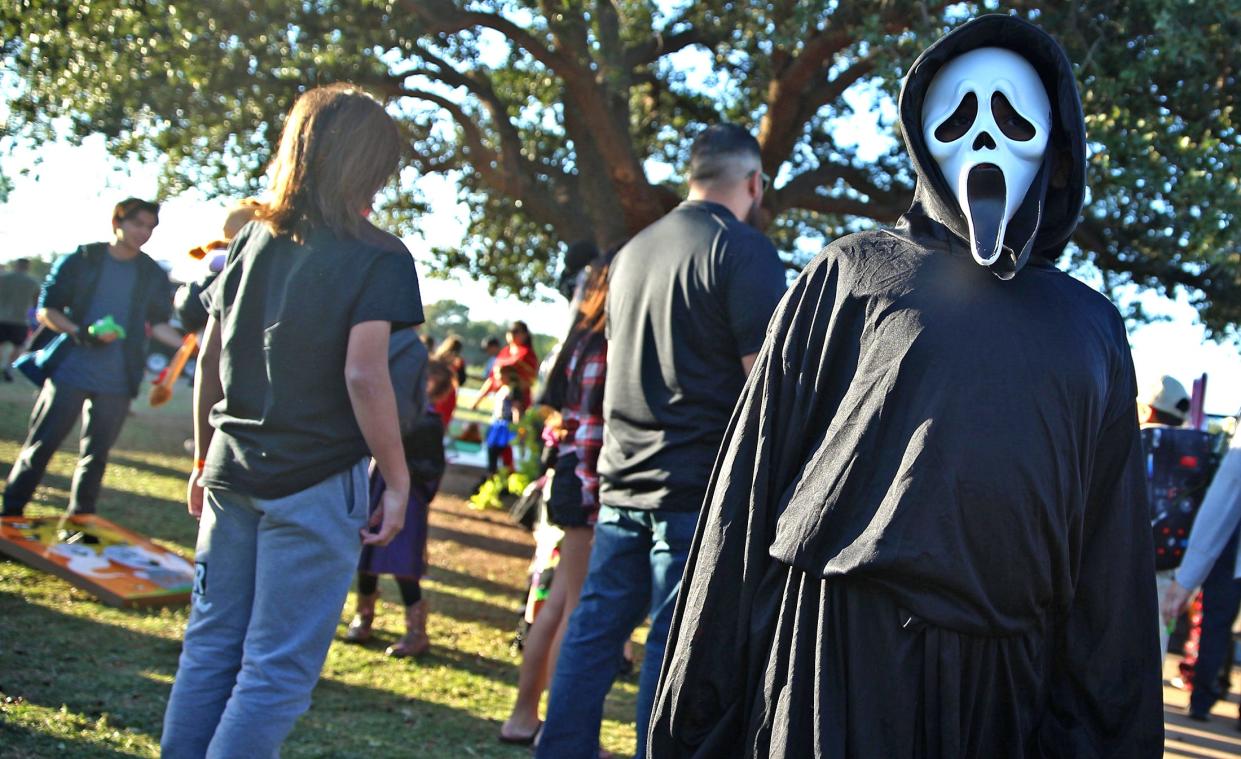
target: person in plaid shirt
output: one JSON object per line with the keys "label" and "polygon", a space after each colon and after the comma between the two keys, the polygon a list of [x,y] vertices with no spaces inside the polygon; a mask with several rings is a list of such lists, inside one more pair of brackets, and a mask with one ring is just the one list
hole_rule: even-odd
{"label": "person in plaid shirt", "polygon": [[597,465],[603,438],[603,398],[607,361],[607,342],[602,334],[592,334],[579,341],[574,350],[567,369],[570,379],[568,398],[562,417],[565,430],[572,433],[572,448],[576,453],[577,462],[574,472],[580,481],[581,510],[586,524],[593,525],[599,508],[599,482]]}
{"label": "person in plaid shirt", "polygon": [[599,480],[596,466],[603,439],[603,398],[607,364],[607,341],[604,332],[607,280],[610,258],[604,256],[592,263],[575,320],[549,376],[563,376],[565,390],[560,410],[561,420],[555,434],[558,450],[548,505],[549,520],[564,531],[559,558],[547,599],[527,634],[519,677],[518,696],[509,719],[501,726],[500,742],[527,745],[534,740],[540,728],[538,706],[556,662],[559,645],[572,610],[576,607],[587,571],[593,531],[599,507]]}

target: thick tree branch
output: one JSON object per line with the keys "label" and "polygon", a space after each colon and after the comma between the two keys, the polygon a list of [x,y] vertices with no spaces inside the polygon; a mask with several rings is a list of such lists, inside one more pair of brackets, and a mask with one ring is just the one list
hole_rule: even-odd
{"label": "thick tree branch", "polygon": [[[460,105],[438,94],[422,90],[402,88],[398,94],[432,103],[447,112],[462,131],[468,163],[478,174],[483,183],[497,192],[521,202],[524,211],[537,222],[562,227],[573,205],[571,191],[562,177],[554,177],[555,170],[528,162],[522,165],[519,171],[514,171],[511,162],[486,147],[480,127]],[[550,175],[553,191],[548,192],[546,187],[550,180],[538,177],[539,172]]]}
{"label": "thick tree branch", "polygon": [[[660,30],[653,30],[653,34],[642,42],[628,47],[623,55],[624,65],[630,70],[649,65],[662,57],[696,45],[707,47],[713,47],[726,39],[726,34],[718,24],[707,30],[691,23],[685,13],[670,21]],[[687,28],[668,34],[669,30],[687,24]]]}
{"label": "thick tree branch", "polygon": [[[806,124],[822,106],[834,101],[852,84],[873,71],[873,62],[863,58],[831,81],[820,84],[815,82],[825,79],[834,58],[858,41],[857,26],[861,17],[871,11],[863,3],[840,5],[827,19],[825,26],[810,36],[796,55],[781,69],[776,69],[767,89],[767,111],[760,125],[759,141],[763,148],[764,165],[772,169],[788,159]],[[879,22],[886,33],[893,34],[909,28],[914,23],[906,3],[889,3],[881,12]],[[938,10],[948,4],[947,0],[921,4],[928,10]]]}
{"label": "thick tree branch", "polygon": [[890,220],[900,215],[908,206],[908,192],[888,190],[878,186],[863,169],[855,166],[839,164],[824,164],[817,168],[798,175],[777,191],[775,198],[780,210],[792,208],[803,208],[814,210],[811,206],[821,201],[824,196],[817,192],[818,188],[833,186],[837,180],[843,181],[857,192],[866,196],[872,212],[860,214],[878,220]]}
{"label": "thick tree branch", "polygon": [[692,28],[666,36],[660,32],[656,32],[651,39],[629,48],[624,55],[625,66],[632,69],[651,64],[665,56],[696,45],[711,47],[723,40],[721,35],[708,34],[698,29]]}
{"label": "thick tree branch", "polygon": [[[555,49],[503,16],[464,10],[449,0],[405,0],[402,5],[410,14],[424,22],[423,33],[449,34],[474,28],[487,28],[498,32],[550,69],[564,82],[566,96],[580,111],[589,129],[571,135],[580,146],[588,140],[603,159],[608,171],[608,179],[615,185],[622,212],[631,226],[641,227],[658,217],[658,205],[652,200],[646,176],[629,132],[627,114],[614,112],[610,105],[605,83],[598,81],[590,65],[589,51],[579,50],[578,57]],[[585,34],[565,27],[569,49],[575,49],[584,44]]]}
{"label": "thick tree branch", "polygon": [[837,100],[852,85],[874,71],[875,65],[872,58],[862,58],[831,80],[824,80],[798,97],[787,96],[782,91],[769,104],[769,108],[760,126],[759,139],[764,167],[776,167],[788,160],[801,137],[805,124],[812,120],[821,108]]}
{"label": "thick tree branch", "polygon": [[[776,29],[782,29],[796,10],[797,4],[796,0],[784,0],[784,2],[773,4],[772,13],[772,23]],[[784,46],[776,45],[772,51],[770,57],[770,67],[772,72],[780,72],[785,70],[793,56],[792,50]]]}
{"label": "thick tree branch", "polygon": [[425,25],[420,31],[425,34],[451,34],[473,28],[487,28],[500,33],[515,45],[552,70],[559,72],[575,66],[575,62],[549,47],[545,42],[512,21],[498,14],[463,10],[449,0],[404,0],[401,5],[412,16],[422,21]]}
{"label": "thick tree branch", "polygon": [[441,95],[424,90],[405,88],[398,85],[386,94],[393,96],[409,97],[432,103],[446,111],[461,130],[464,141],[464,148],[469,157],[469,162],[488,183],[503,191],[514,189],[507,178],[502,173],[497,154],[485,145],[481,129],[471,116],[457,103]]}
{"label": "thick tree branch", "polygon": [[521,163],[527,160],[522,157],[522,141],[519,133],[509,116],[507,104],[499,97],[490,79],[477,71],[466,72],[462,67],[456,66],[423,47],[419,46],[412,52],[434,66],[435,71],[419,68],[405,70],[392,75],[401,85],[411,76],[424,76],[449,86],[464,88],[476,97],[487,111],[496,131],[500,144],[500,158],[505,161],[506,168],[515,173],[522,170]]}
{"label": "thick tree branch", "polygon": [[620,36],[620,19],[614,0],[595,0],[594,7],[594,14],[598,31],[599,44],[602,61],[610,72],[619,72],[623,67],[623,61],[624,51]]}

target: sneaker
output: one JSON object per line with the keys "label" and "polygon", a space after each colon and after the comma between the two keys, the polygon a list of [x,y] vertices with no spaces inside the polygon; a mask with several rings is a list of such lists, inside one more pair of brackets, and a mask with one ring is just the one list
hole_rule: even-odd
{"label": "sneaker", "polygon": [[95,535],[81,531],[63,529],[58,532],[59,543],[80,543],[90,545],[100,544],[100,539]]}

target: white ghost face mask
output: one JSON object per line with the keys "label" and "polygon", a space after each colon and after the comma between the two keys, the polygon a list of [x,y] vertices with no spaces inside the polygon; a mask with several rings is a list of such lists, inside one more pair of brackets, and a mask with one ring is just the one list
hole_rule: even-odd
{"label": "white ghost face mask", "polygon": [[1049,97],[1035,69],[1025,58],[1005,48],[978,48],[951,60],[934,76],[924,99],[922,124],[924,139],[968,221],[973,258],[984,267],[995,263],[1002,253],[1005,231],[1037,175],[1049,141],[1051,117]]}

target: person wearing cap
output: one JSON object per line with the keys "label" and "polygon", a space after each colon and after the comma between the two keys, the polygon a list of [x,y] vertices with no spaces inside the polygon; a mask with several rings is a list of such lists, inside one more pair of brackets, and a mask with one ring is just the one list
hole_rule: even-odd
{"label": "person wearing cap", "polygon": [[1229,648],[1231,622],[1236,617],[1241,596],[1241,552],[1237,551],[1239,525],[1241,525],[1241,428],[1233,434],[1228,450],[1218,468],[1196,517],[1181,564],[1175,571],[1175,577],[1161,592],[1160,612],[1165,626],[1183,613],[1198,587],[1204,588],[1202,632],[1189,707],[1189,717],[1206,722],[1211,707],[1218,696],[1213,687],[1218,668],[1225,662]]}
{"label": "person wearing cap", "polygon": [[1168,375],[1164,375],[1144,389],[1144,393],[1138,397],[1139,421],[1143,427],[1158,425],[1173,427],[1180,427],[1185,423],[1190,407],[1190,397],[1183,385],[1176,379]]}
{"label": "person wearing cap", "polygon": [[[1190,406],[1190,398],[1182,383],[1168,375],[1163,375],[1143,389],[1137,400],[1139,422],[1143,430],[1155,428],[1178,428],[1184,425]],[[1174,579],[1176,567],[1156,571],[1156,583],[1157,593],[1161,597]],[[1169,632],[1163,624],[1160,628],[1161,655],[1166,655],[1169,639]]]}
{"label": "person wearing cap", "polygon": [[183,337],[168,323],[171,309],[170,285],[166,271],[141,250],[158,224],[159,204],[130,197],[117,204],[112,212],[112,241],[86,244],[56,262],[43,285],[36,314],[44,328],[57,335],[40,350],[26,355],[16,365],[41,388],[32,413],[28,435],[10,473],[3,499],[3,516],[21,516],[57,448],[81,417],[81,456],[74,474],[68,512],[72,514],[94,513],[110,451],[127,416],[132,399],[138,394],[145,370],[148,324],[153,338],[173,348],[180,346]]}

